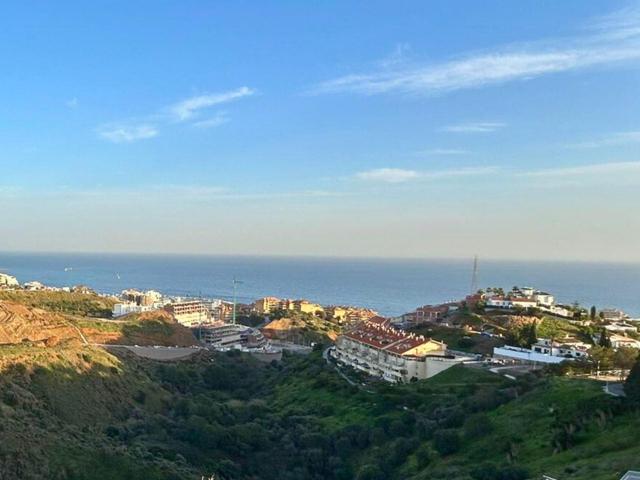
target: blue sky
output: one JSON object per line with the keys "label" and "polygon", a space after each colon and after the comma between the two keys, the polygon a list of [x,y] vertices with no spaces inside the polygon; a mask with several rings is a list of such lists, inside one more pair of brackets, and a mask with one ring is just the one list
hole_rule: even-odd
{"label": "blue sky", "polygon": [[640,261],[640,215],[635,214],[640,198],[640,3],[625,1],[446,1],[386,2],[93,2],[90,9],[80,2],[17,2],[2,7],[0,38],[1,89],[0,94],[0,195],[0,250],[177,252],[191,253],[469,257],[607,260]]}

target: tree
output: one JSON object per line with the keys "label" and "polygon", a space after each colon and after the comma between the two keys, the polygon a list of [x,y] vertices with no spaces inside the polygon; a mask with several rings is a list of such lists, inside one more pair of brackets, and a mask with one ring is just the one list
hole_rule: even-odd
{"label": "tree", "polygon": [[537,329],[536,324],[537,323],[533,322],[527,327],[526,328],[526,344],[528,348],[529,348],[536,343],[537,343]]}
{"label": "tree", "polygon": [[460,437],[456,430],[448,429],[437,431],[434,435],[434,446],[440,455],[445,456],[455,453],[460,449],[461,444]]}
{"label": "tree", "polygon": [[613,349],[604,347],[598,345],[591,348],[589,353],[594,363],[598,365],[602,369],[610,369],[613,365],[613,361],[614,353]]}
{"label": "tree", "polygon": [[636,349],[629,347],[621,347],[614,352],[613,362],[614,366],[623,370],[627,370],[631,369],[634,365],[638,356],[638,352]]}
{"label": "tree", "polygon": [[632,404],[640,405],[640,357],[639,355],[624,385],[624,390],[627,398]]}
{"label": "tree", "polygon": [[600,346],[604,348],[611,348],[611,342],[607,334],[606,328],[602,328],[600,334],[600,338],[598,344]]}
{"label": "tree", "polygon": [[359,471],[356,478],[358,480],[384,480],[386,477],[384,473],[380,467],[376,465],[367,464],[362,467]]}
{"label": "tree", "polygon": [[491,421],[487,415],[483,413],[481,413],[471,417],[465,422],[464,429],[465,437],[468,439],[474,439],[482,437],[487,435],[491,433],[493,429],[493,426]]}
{"label": "tree", "polygon": [[591,306],[590,311],[590,318],[592,321],[595,320],[596,314],[596,308],[595,306]]}

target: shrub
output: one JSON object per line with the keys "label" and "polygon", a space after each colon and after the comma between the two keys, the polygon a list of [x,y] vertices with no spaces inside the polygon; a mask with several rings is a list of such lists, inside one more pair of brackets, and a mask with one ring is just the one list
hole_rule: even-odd
{"label": "shrub", "polygon": [[455,453],[460,449],[461,445],[460,437],[457,431],[452,429],[447,429],[438,431],[434,435],[434,446],[440,455],[445,456]]}

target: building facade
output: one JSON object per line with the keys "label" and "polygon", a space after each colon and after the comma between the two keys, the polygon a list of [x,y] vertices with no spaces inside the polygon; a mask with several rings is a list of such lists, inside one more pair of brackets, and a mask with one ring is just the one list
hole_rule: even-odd
{"label": "building facade", "polygon": [[338,337],[335,348],[332,352],[333,358],[341,365],[347,365],[372,376],[394,383],[406,382],[429,378],[458,363],[453,357],[446,355],[446,344],[417,335],[392,328],[387,320],[376,317],[370,320],[362,322],[354,328]]}
{"label": "building facade", "polygon": [[207,304],[199,301],[185,301],[183,302],[179,302],[171,303],[165,306],[166,310],[173,315],[177,322],[186,326],[192,326],[204,323],[208,323],[210,320],[210,313]]}

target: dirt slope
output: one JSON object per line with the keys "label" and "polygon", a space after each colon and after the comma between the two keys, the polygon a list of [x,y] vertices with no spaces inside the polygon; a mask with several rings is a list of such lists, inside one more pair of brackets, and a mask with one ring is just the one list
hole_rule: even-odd
{"label": "dirt slope", "polygon": [[42,342],[50,346],[69,339],[80,340],[80,336],[78,332],[63,316],[37,308],[28,307],[11,302],[0,301],[0,344],[16,344],[24,342]]}

